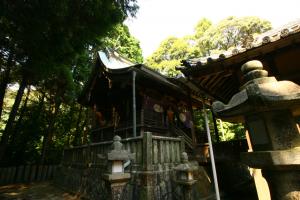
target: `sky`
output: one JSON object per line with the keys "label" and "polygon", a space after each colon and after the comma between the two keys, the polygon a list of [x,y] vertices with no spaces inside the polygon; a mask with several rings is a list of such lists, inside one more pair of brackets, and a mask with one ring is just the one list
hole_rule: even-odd
{"label": "sky", "polygon": [[273,28],[283,25],[300,17],[300,0],[247,0],[249,1],[241,0],[138,0],[138,4],[140,8],[137,14],[136,18],[127,19],[125,23],[129,26],[130,33],[139,40],[143,53],[144,58],[146,58],[158,48],[161,41],[170,36],[181,37],[187,35],[192,34],[195,26],[200,19],[204,17],[210,19],[213,23],[217,23],[221,20],[229,16],[235,16],[239,17],[246,16],[257,16],[263,19],[269,20],[272,24]]}

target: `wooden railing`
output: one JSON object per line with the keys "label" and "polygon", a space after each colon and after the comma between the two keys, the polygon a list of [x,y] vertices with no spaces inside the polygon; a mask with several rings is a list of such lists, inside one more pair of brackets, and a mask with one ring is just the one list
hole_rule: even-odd
{"label": "wooden railing", "polygon": [[[181,138],[154,136],[149,132],[147,132],[142,136],[120,140],[123,144],[125,149],[136,155],[133,160],[131,166],[136,170],[154,170],[160,167],[158,166],[164,164],[175,165],[180,162],[180,156],[182,151],[184,151],[184,140]],[[106,165],[104,164],[106,163],[97,156],[99,153],[103,155],[109,152],[111,148],[112,141],[106,142],[94,143],[87,145],[66,149],[64,151],[62,165],[74,167],[94,167]]]}
{"label": "wooden railing", "polygon": [[183,151],[184,151],[185,147],[185,146],[184,142],[182,138],[176,138],[157,136],[152,136],[152,153],[153,151],[152,158],[152,162],[154,166],[155,166],[163,164],[171,164],[180,163],[180,156]]}

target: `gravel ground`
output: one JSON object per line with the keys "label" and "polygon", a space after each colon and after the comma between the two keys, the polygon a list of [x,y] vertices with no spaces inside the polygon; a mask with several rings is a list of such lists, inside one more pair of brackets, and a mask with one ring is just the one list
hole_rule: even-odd
{"label": "gravel ground", "polygon": [[50,183],[48,182],[41,182],[43,183],[23,184],[17,184],[2,186],[0,186],[0,199],[3,200],[80,200],[80,196],[72,194],[66,192],[61,189],[56,187]]}

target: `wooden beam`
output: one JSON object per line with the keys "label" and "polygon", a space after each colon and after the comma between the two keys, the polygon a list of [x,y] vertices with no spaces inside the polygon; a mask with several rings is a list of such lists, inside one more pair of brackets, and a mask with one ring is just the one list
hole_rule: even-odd
{"label": "wooden beam", "polygon": [[217,85],[221,85],[220,82],[224,82],[225,78],[226,80],[225,76],[228,77],[233,74],[227,72],[223,72],[221,73],[220,74],[217,79],[218,80],[215,80],[213,84],[209,86],[210,91],[212,89]]}
{"label": "wooden beam", "polygon": [[203,78],[201,79],[203,80],[199,81],[201,85],[205,85],[208,80],[209,82],[209,77],[211,76],[205,76],[203,77],[202,77],[199,79]]}
{"label": "wooden beam", "polygon": [[219,74],[216,74],[212,75],[212,76],[208,82],[206,83],[206,87],[209,88],[210,88],[210,84],[211,86],[219,76]]}

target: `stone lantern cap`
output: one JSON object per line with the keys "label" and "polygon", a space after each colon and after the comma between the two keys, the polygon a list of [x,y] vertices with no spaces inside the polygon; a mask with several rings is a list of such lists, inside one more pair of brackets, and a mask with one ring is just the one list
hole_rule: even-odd
{"label": "stone lantern cap", "polygon": [[196,171],[198,169],[197,166],[191,165],[188,160],[188,156],[186,152],[183,152],[181,156],[181,161],[182,163],[173,168],[177,171],[185,172],[189,172]]}
{"label": "stone lantern cap", "polygon": [[214,112],[218,117],[223,118],[227,118],[229,121],[238,122],[244,121],[243,120],[242,116],[246,114],[253,114],[258,112],[262,112],[279,109],[290,109],[294,115],[300,114],[300,86],[290,81],[277,81],[275,77],[268,77],[268,71],[263,70],[263,66],[261,62],[256,60],[252,60],[242,65],[241,70],[243,74],[243,77],[246,82],[240,89],[240,92],[234,95],[231,99],[227,105],[219,101],[214,102],[212,106]]}
{"label": "stone lantern cap", "polygon": [[102,159],[106,159],[110,161],[126,161],[134,159],[135,155],[135,153],[130,153],[129,151],[125,150],[124,149],[123,145],[121,142],[121,137],[117,135],[115,137],[114,135],[112,147],[111,151],[107,153],[107,156],[101,155],[103,154],[98,154],[98,157]]}

